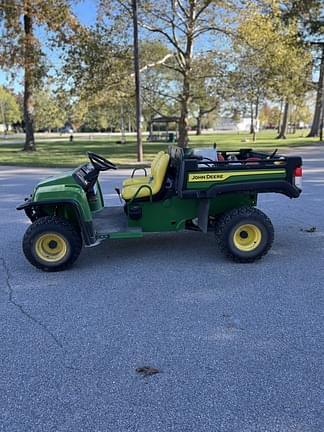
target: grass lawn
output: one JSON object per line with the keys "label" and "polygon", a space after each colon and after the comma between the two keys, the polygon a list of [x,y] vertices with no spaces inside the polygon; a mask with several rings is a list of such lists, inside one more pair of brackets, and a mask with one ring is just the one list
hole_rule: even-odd
{"label": "grass lawn", "polygon": [[[0,164],[6,165],[29,166],[56,167],[73,167],[86,161],[86,151],[92,151],[98,153],[111,160],[121,166],[127,167],[136,164],[136,146],[135,137],[127,137],[127,144],[117,144],[118,137],[109,138],[96,136],[93,140],[87,140],[83,138],[75,138],[74,142],[70,143],[68,138],[55,141],[47,141],[43,139],[37,142],[37,151],[30,153],[21,151],[23,144],[13,144],[0,142]],[[253,144],[251,135],[243,133],[228,133],[206,134],[200,136],[190,135],[190,147],[209,146],[216,142],[219,149],[257,148],[269,151],[279,147],[288,147],[301,146],[318,142],[318,138],[306,138],[307,130],[302,130],[293,135],[288,135],[287,140],[275,140],[276,131],[263,131],[257,135],[257,142]],[[144,137],[144,157],[145,161],[150,161],[158,151],[166,149],[168,145],[167,143],[147,143]]]}

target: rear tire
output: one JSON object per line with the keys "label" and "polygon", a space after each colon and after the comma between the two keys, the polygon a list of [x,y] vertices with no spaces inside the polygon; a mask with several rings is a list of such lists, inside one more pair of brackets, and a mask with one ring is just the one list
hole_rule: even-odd
{"label": "rear tire", "polygon": [[255,261],[266,255],[272,245],[274,238],[274,231],[273,226],[269,218],[261,211],[252,207],[243,207],[231,210],[223,214],[218,220],[215,229],[216,238],[221,250],[226,256],[234,261],[242,263],[250,263]]}
{"label": "rear tire", "polygon": [[28,261],[34,266],[42,270],[50,272],[57,271],[61,271],[71,267],[78,257],[82,248],[82,238],[75,226],[65,219],[54,216],[48,216],[38,219],[30,225],[25,234],[23,240],[23,252]]}

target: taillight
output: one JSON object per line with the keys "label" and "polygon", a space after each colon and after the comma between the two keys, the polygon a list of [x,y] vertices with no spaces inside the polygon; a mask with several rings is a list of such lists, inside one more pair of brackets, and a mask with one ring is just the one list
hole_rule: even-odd
{"label": "taillight", "polygon": [[302,187],[302,167],[296,167],[294,171],[295,183],[295,184],[300,190]]}
{"label": "taillight", "polygon": [[294,176],[297,177],[302,177],[303,173],[302,171],[302,167],[296,167],[294,172]]}

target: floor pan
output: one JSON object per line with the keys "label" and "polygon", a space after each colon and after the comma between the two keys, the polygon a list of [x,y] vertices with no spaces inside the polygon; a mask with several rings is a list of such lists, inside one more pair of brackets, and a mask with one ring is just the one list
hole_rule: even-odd
{"label": "floor pan", "polygon": [[96,214],[93,218],[94,229],[98,234],[114,232],[122,232],[128,230],[127,217],[122,206],[111,207],[105,208]]}

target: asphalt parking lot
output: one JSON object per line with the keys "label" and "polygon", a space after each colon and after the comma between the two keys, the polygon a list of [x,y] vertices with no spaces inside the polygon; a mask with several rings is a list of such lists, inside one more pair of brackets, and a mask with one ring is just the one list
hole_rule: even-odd
{"label": "asphalt parking lot", "polygon": [[[318,146],[293,150],[304,157],[304,190],[301,198],[294,200],[271,194],[260,198],[259,207],[269,215],[274,225],[276,237],[272,250],[261,262],[245,265],[227,262],[218,251],[212,234],[186,233],[149,235],[143,239],[111,241],[91,249],[85,249],[72,269],[61,273],[44,273],[32,267],[22,255],[21,240],[28,223],[23,213],[14,209],[30,192],[34,184],[57,170],[0,167],[0,367],[0,430],[8,432],[42,431],[151,432],[166,431],[193,432],[319,432],[324,430],[324,370],[323,317],[324,253],[324,149]],[[129,172],[122,171],[103,176],[103,187],[108,205],[119,204],[113,190]],[[136,373],[134,369],[147,365],[160,369],[160,373],[145,378]]]}

